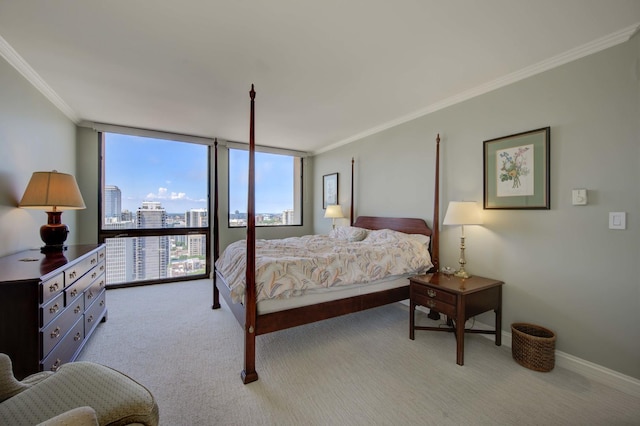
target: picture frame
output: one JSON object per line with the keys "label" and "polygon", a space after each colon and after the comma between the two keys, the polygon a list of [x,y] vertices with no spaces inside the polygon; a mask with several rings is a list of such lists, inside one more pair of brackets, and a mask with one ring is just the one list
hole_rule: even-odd
{"label": "picture frame", "polygon": [[484,141],[483,151],[484,155],[483,165],[484,173],[484,209],[550,209],[550,180],[549,176],[550,154],[550,126]]}
{"label": "picture frame", "polygon": [[331,174],[323,175],[323,209],[326,209],[328,205],[338,204],[338,173],[333,173]]}

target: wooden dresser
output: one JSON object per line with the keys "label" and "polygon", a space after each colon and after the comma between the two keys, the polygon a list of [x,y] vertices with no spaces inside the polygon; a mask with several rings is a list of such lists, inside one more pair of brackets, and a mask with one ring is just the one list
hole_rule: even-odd
{"label": "wooden dresser", "polygon": [[105,284],[105,265],[106,249],[104,245],[75,245],[62,252],[44,254],[37,250],[28,250],[0,258],[0,352],[6,353],[12,360],[15,376],[19,379],[39,371],[48,370],[55,371],[63,363],[74,361],[99,322],[106,320],[107,314]]}

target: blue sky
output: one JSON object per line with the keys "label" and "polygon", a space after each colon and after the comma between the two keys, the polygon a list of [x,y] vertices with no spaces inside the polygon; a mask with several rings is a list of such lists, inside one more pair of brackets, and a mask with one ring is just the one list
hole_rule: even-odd
{"label": "blue sky", "polygon": [[[105,150],[105,184],[119,186],[122,193],[122,208],[133,212],[145,201],[158,201],[170,213],[183,213],[190,209],[207,208],[207,146],[188,143],[178,143],[171,141],[110,133],[106,133]],[[278,213],[293,206],[293,161],[292,157],[272,154],[256,153],[256,213]],[[231,188],[230,211],[246,212],[247,208],[246,184],[248,177],[248,151],[231,150],[230,158],[232,162],[230,169]]]}

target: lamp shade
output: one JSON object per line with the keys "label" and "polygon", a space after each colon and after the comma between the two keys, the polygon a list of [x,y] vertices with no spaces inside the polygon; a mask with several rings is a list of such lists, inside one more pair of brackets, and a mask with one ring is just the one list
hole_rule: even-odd
{"label": "lamp shade", "polygon": [[482,224],[482,219],[480,210],[476,202],[472,201],[451,201],[449,204],[443,221],[443,225],[478,225]]}
{"label": "lamp shade", "polygon": [[86,207],[74,176],[67,174],[54,171],[48,172],[34,172],[28,184],[19,206],[25,208],[58,211],[81,209],[87,208]]}
{"label": "lamp shade", "polygon": [[326,209],[324,217],[327,218],[331,218],[333,219],[338,218],[342,218],[344,217],[342,211],[342,209],[340,205],[328,205]]}

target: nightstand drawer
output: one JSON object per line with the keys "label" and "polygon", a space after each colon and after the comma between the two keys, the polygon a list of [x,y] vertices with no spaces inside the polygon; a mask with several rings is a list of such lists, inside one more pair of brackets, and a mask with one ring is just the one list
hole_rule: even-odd
{"label": "nightstand drawer", "polygon": [[433,310],[440,313],[444,314],[450,317],[456,317],[456,306],[453,304],[449,304],[441,301],[421,294],[417,294],[413,293],[411,296],[411,300],[417,305],[423,306]]}
{"label": "nightstand drawer", "polygon": [[426,297],[432,299],[448,304],[455,305],[456,301],[456,295],[434,288],[430,287],[420,284],[412,283],[410,287],[410,291],[417,295],[421,295]]}

